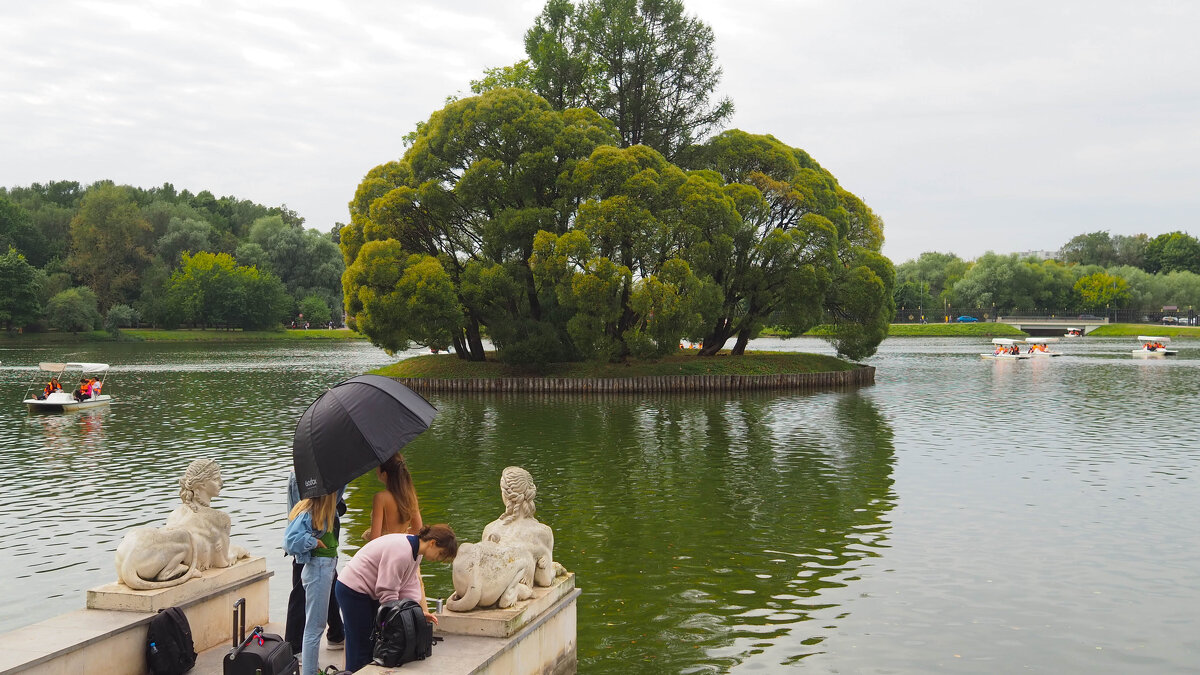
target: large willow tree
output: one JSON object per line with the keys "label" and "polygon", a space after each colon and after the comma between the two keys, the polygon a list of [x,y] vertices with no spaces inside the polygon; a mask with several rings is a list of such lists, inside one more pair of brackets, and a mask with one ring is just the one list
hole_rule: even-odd
{"label": "large willow tree", "polygon": [[802,150],[785,145],[773,137],[731,130],[689,150],[683,161],[718,176],[737,205],[740,220],[730,226],[712,227],[692,256],[697,273],[713,279],[721,287],[722,307],[706,334],[702,354],[714,354],[736,336],[733,354],[740,354],[768,321],[799,333],[823,323],[833,326],[829,338],[841,355],[858,359],[871,355],[885,336],[894,313],[892,264],[880,254],[883,222],[860,200],[840,186],[834,176]]}
{"label": "large willow tree", "polygon": [[564,332],[567,319],[554,292],[539,292],[529,267],[536,232],[566,233],[579,203],[567,180],[575,164],[589,157],[596,147],[618,142],[612,125],[590,109],[554,110],[542,97],[520,89],[499,89],[451,103],[429,118],[402,159],[373,168],[360,185],[350,206],[351,222],[339,234],[347,269],[342,282],[347,312],[374,342],[390,350],[404,349],[411,342],[444,347],[452,343],[460,357],[483,361],[482,327],[505,358],[519,362],[550,362],[579,358]]}

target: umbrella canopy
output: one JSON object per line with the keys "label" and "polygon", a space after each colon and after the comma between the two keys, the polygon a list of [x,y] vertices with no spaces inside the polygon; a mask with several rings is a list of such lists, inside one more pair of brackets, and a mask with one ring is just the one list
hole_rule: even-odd
{"label": "umbrella canopy", "polygon": [[339,383],[324,393],[308,407],[297,424],[293,444],[293,463],[301,498],[305,499],[335,492],[355,478],[380,465],[428,427],[437,413],[436,409],[417,393],[392,379],[375,375],[361,375]]}

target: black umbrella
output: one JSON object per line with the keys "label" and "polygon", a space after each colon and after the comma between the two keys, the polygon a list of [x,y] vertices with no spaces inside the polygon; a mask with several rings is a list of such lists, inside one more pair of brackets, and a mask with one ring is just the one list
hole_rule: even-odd
{"label": "black umbrella", "polygon": [[324,393],[308,407],[297,424],[293,444],[293,463],[302,500],[336,491],[357,477],[380,465],[428,427],[437,413],[436,409],[420,395],[392,379],[375,375],[361,375],[339,383]]}

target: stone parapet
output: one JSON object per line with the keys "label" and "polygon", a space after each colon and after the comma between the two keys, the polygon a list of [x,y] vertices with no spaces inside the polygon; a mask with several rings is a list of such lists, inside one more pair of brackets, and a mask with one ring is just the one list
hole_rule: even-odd
{"label": "stone parapet", "polygon": [[207,570],[203,576],[171,588],[146,591],[135,591],[120,583],[107,584],[87,591],[87,608],[59,616],[0,635],[0,673],[128,675],[144,675],[147,671],[145,652],[148,624],[160,609],[176,605],[182,609],[188,620],[196,652],[224,645],[227,650],[231,642],[233,602],[245,597],[247,628],[269,622],[269,580],[273,573],[267,570],[264,557],[244,559],[230,568]]}

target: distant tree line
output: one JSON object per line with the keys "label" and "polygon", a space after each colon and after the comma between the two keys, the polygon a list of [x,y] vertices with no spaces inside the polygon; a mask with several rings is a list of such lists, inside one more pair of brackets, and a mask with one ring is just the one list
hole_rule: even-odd
{"label": "distant tree line", "polygon": [[1046,260],[989,252],[971,263],[949,253],[927,252],[896,267],[895,306],[907,309],[925,308],[935,312],[944,306],[994,308],[999,314],[1048,309],[1097,313],[1106,310],[1134,310],[1157,311],[1166,306],[1200,308],[1200,240],[1180,230],[1151,237],[1145,234],[1126,236],[1101,231],[1075,236],[1060,249],[1056,259]]}
{"label": "distant tree line", "polygon": [[321,233],[303,227],[304,220],[285,206],[269,207],[231,197],[216,198],[211,192],[177,191],[171,184],[145,189],[101,181],[85,187],[71,180],[0,189],[0,321],[6,329],[113,330],[143,322],[160,327],[236,327],[246,329],[270,329],[301,313],[316,323],[341,319],[341,278],[344,268],[335,232]]}
{"label": "distant tree line", "polygon": [[712,96],[721,73],[713,57],[711,28],[685,12],[680,0],[550,0],[525,37],[527,60],[486,71],[471,87],[476,96],[455,98],[416,127],[403,158],[374,167],[359,184],[339,239],[347,268],[343,285],[348,315],[373,342],[392,351],[416,344],[453,349],[463,359],[484,360],[483,335],[488,336],[505,362],[535,364],[590,359],[654,358],[677,351],[681,338],[703,343],[702,357],[726,348],[738,356],[766,324],[801,332],[821,323],[832,327],[829,338],[841,355],[859,359],[873,354],[893,316],[894,269],[881,252],[883,221],[808,154],[769,135],[719,129],[734,110],[731,101]]}

